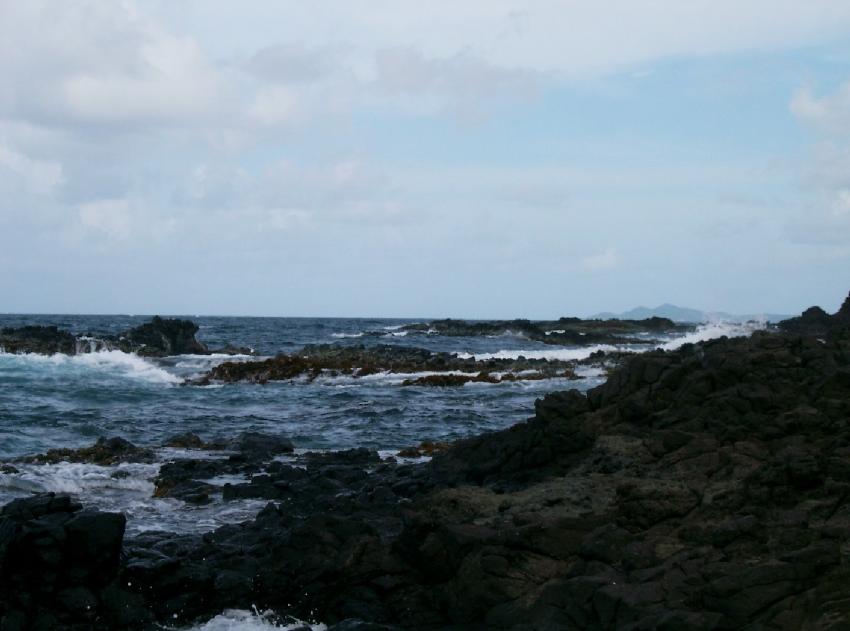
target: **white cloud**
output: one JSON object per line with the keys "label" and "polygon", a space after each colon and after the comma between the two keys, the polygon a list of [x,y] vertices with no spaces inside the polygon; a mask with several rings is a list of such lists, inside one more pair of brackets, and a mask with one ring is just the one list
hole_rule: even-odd
{"label": "white cloud", "polygon": [[850,134],[850,82],[843,85],[832,95],[817,98],[809,89],[805,88],[798,91],[793,98],[790,105],[792,112],[802,120],[817,127],[826,132],[836,134]]}
{"label": "white cloud", "polygon": [[580,266],[583,270],[592,272],[610,270],[616,268],[620,262],[620,256],[615,248],[611,247],[602,252],[582,258],[580,261]]}
{"label": "white cloud", "polygon": [[71,227],[71,234],[77,238],[94,237],[106,243],[114,243],[131,241],[143,244],[152,241],[156,242],[161,241],[173,233],[178,223],[176,218],[158,213],[147,212],[143,205],[133,200],[122,198],[115,199],[100,199],[81,204],[77,208],[77,224]]}
{"label": "white cloud", "polygon": [[811,156],[803,168],[804,182],[810,193],[810,200],[805,208],[787,223],[786,229],[789,239],[794,242],[845,251],[850,240],[850,81],[838,88],[833,94],[817,97],[807,88],[798,91],[791,100],[790,108],[801,122],[812,127],[819,135]]}
{"label": "white cloud", "polygon": [[80,205],[78,209],[79,222],[84,229],[100,233],[112,239],[127,239],[131,233],[131,220],[129,203],[123,199],[110,199],[108,200],[100,200]]}
{"label": "white cloud", "polygon": [[26,191],[40,195],[47,195],[53,193],[55,188],[64,181],[62,164],[52,161],[34,159],[10,147],[0,143],[0,185],[5,181],[3,188],[14,188],[21,184]]}
{"label": "white cloud", "polygon": [[147,16],[132,2],[97,3],[68,1],[59,3],[35,0],[25,3],[4,3],[0,11],[0,75],[4,83],[0,96],[0,115],[50,125],[94,125],[192,123],[208,119],[210,110],[219,111],[225,102],[222,71],[210,62],[195,39],[172,35],[165,26]]}

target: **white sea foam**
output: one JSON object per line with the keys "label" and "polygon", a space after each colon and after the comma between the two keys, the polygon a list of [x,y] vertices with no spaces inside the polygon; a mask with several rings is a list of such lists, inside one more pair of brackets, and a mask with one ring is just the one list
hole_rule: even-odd
{"label": "white sea foam", "polygon": [[404,337],[408,335],[408,331],[390,331],[390,332],[384,335],[384,337]]}
{"label": "white sea foam", "polygon": [[[85,505],[108,511],[120,511],[126,515],[128,532],[135,533],[153,530],[200,533],[214,530],[224,524],[241,522],[252,518],[267,504],[267,500],[251,499],[224,502],[216,495],[208,505],[190,506],[175,498],[155,498],[153,480],[158,473],[160,464],[125,463],[113,466],[102,466],[86,463],[61,462],[54,464],[34,464],[14,463],[18,473],[0,473],[0,505],[19,497],[46,492],[66,493],[75,496]],[[245,482],[236,476],[226,479],[222,476],[208,481],[215,484]]]}
{"label": "white sea foam", "polygon": [[463,375],[471,377],[477,376],[479,372],[447,371],[425,371],[409,373],[397,373],[384,371],[376,373],[357,377],[346,375],[335,376],[324,374],[318,377],[314,382],[322,385],[343,386],[351,386],[367,384],[372,385],[398,385],[407,380],[414,380],[423,377],[438,375]]}
{"label": "white sea foam", "polygon": [[730,337],[745,337],[750,335],[754,332],[766,328],[766,322],[753,321],[744,323],[738,323],[718,321],[716,322],[699,325],[696,330],[683,336],[674,338],[659,347],[665,350],[674,350],[688,343],[696,343],[725,336]]}
{"label": "white sea foam", "polygon": [[70,356],[62,354],[47,355],[29,354],[17,354],[13,355],[6,353],[0,354],[9,359],[34,366],[41,366],[56,370],[92,370],[114,374],[142,380],[154,383],[175,384],[181,383],[182,379],[147,360],[135,354],[131,354],[116,350],[109,350]]}
{"label": "white sea foam", "polygon": [[492,359],[502,359],[515,360],[521,357],[528,359],[541,359],[566,361],[583,359],[600,350],[605,351],[611,351],[618,350],[618,347],[611,345],[595,345],[586,347],[572,348],[501,350],[494,353],[473,354],[467,353],[458,353],[457,357],[461,359],[468,359],[473,358],[479,361],[484,361]]}
{"label": "white sea foam", "polygon": [[55,464],[30,465],[16,464],[19,473],[7,474],[0,474],[0,487],[9,491],[44,492],[66,493],[76,495],[97,494],[116,492],[128,492],[141,494],[147,496],[153,494],[154,486],[150,480],[157,474],[159,465],[136,464],[119,465],[115,467],[107,467],[83,463],[60,462]]}
{"label": "white sea foam", "polygon": [[284,624],[275,623],[273,612],[269,611],[264,612],[232,609],[226,610],[203,624],[186,628],[192,631],[266,631],[272,629],[285,631],[302,627],[306,624],[313,631],[324,631],[328,628],[325,624],[307,623],[297,620]]}
{"label": "white sea foam", "polygon": [[693,332],[671,339],[661,345],[655,346],[644,343],[620,346],[602,344],[582,347],[567,348],[503,350],[493,353],[474,354],[466,353],[458,353],[457,357],[464,359],[473,358],[477,360],[500,359],[517,359],[522,356],[528,359],[539,359],[567,361],[584,359],[601,350],[606,352],[619,351],[644,351],[659,348],[666,350],[674,350],[685,344],[698,342],[718,338],[723,336],[732,337],[748,336],[757,330],[764,329],[766,324],[762,322],[735,323],[727,322],[716,322],[698,326]]}
{"label": "white sea foam", "polygon": [[351,333],[344,333],[331,333],[331,337],[342,339],[347,338],[356,338],[363,337],[364,333],[363,332]]}

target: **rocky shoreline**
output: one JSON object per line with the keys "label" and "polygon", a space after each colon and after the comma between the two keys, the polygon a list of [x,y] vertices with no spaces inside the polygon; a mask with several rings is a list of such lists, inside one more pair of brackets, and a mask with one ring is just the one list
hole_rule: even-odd
{"label": "rocky shoreline", "polygon": [[[219,492],[223,499],[260,498],[270,501],[254,520],[200,535],[151,532],[124,538],[124,515],[86,510],[70,498],[51,494],[16,500],[0,510],[0,629],[51,628],[140,629],[205,621],[227,607],[271,609],[281,616],[321,620],[334,629],[628,629],[849,628],[850,617],[850,297],[834,316],[812,309],[774,330],[626,357],[605,383],[584,395],[573,389],[537,400],[533,417],[525,423],[435,449],[429,463],[382,458],[366,449],[296,455],[287,439],[246,433],[224,442],[188,435],[172,438],[171,444],[190,449],[222,449],[227,457],[212,460],[183,458],[161,466],[155,492],[190,503],[203,503]],[[113,438],[86,448],[41,456],[109,462],[149,458],[148,451]],[[250,476],[249,481],[214,487],[204,481],[233,472]]]}
{"label": "rocky shoreline", "polygon": [[253,350],[228,346],[221,349],[212,350],[196,339],[199,326],[189,320],[169,319],[156,316],[150,321],[117,335],[74,334],[59,329],[55,326],[26,326],[18,328],[0,328],[0,352],[16,353],[32,353],[46,355],[56,354],[75,355],[94,352],[116,350],[128,353],[134,353],[143,357],[161,357],[185,354],[209,355],[213,353],[232,354],[253,354]]}

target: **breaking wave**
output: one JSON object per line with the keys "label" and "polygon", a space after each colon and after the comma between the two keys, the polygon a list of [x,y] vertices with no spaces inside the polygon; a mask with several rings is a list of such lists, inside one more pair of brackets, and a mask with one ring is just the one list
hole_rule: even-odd
{"label": "breaking wave", "polygon": [[187,628],[192,631],[266,631],[272,629],[287,631],[288,630],[302,629],[306,627],[314,631],[325,631],[328,627],[323,624],[312,624],[297,620],[287,623],[276,623],[274,614],[269,611],[264,612],[232,609],[234,610],[226,610],[205,623]]}
{"label": "breaking wave", "polygon": [[766,323],[753,321],[745,323],[717,322],[699,325],[693,332],[671,339],[660,345],[652,345],[641,343],[626,346],[604,345],[605,344],[571,348],[502,350],[492,353],[475,354],[458,352],[457,356],[462,359],[474,358],[478,360],[499,359],[509,359],[513,360],[523,357],[527,359],[539,359],[569,361],[585,359],[595,352],[602,351],[606,352],[623,351],[641,352],[659,348],[665,350],[674,350],[688,343],[695,343],[723,337],[745,337],[750,335],[755,331],[766,328]]}
{"label": "breaking wave", "polygon": [[115,350],[109,350],[70,356],[62,354],[49,355],[0,353],[0,362],[21,364],[23,368],[38,369],[59,372],[94,370],[100,372],[106,372],[153,383],[178,384],[182,382],[181,378],[137,355]]}

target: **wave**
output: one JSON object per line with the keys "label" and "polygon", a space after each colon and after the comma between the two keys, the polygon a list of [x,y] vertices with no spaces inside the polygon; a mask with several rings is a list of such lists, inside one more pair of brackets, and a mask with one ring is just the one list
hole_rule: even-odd
{"label": "wave", "polygon": [[[99,493],[107,490],[136,492],[148,496],[154,492],[154,485],[150,480],[158,473],[159,465],[151,465],[137,464],[108,467],[84,463],[61,462],[56,464],[30,465],[16,465],[20,473],[12,474],[0,474],[0,488],[37,493],[50,492],[78,495],[89,493]],[[120,472],[118,476],[112,474]]]}
{"label": "wave", "polygon": [[688,343],[695,343],[723,337],[747,337],[757,330],[762,330],[766,328],[766,322],[753,321],[744,323],[739,323],[718,321],[710,323],[699,325],[695,331],[680,337],[673,339],[658,347],[665,350],[675,350]]}
{"label": "wave", "polygon": [[32,367],[42,367],[55,370],[82,369],[99,371],[154,383],[171,384],[182,384],[182,379],[147,360],[137,355],[115,350],[105,350],[96,352],[70,356],[61,354],[48,355],[0,353],[0,358],[15,362],[21,362]]}
{"label": "wave", "polygon": [[763,322],[734,323],[730,322],[715,322],[701,325],[692,332],[685,335],[673,338],[659,345],[640,343],[633,345],[610,345],[602,344],[582,347],[547,349],[529,349],[503,350],[493,353],[472,354],[468,353],[457,353],[457,357],[463,359],[473,358],[479,361],[494,359],[505,359],[514,360],[524,357],[528,359],[540,359],[565,361],[582,360],[599,351],[609,352],[626,351],[638,352],[652,350],[659,348],[665,350],[675,350],[686,344],[700,342],[721,337],[747,337],[755,331],[764,329],[767,325]]}
{"label": "wave", "polygon": [[349,375],[333,375],[323,374],[315,379],[314,383],[323,385],[336,386],[379,385],[399,385],[406,380],[414,380],[419,378],[437,375],[462,375],[472,377],[478,376],[479,372],[466,372],[454,370],[456,371],[425,371],[406,373],[400,373],[385,371],[356,377]]}
{"label": "wave", "polygon": [[192,631],[266,631],[272,629],[285,631],[299,629],[308,628],[312,631],[325,631],[328,627],[324,624],[313,624],[295,620],[287,624],[279,624],[274,621],[274,615],[272,611],[260,612],[255,608],[253,611],[232,609],[226,610],[205,623],[187,628]]}
{"label": "wave", "polygon": [[345,338],[358,338],[364,336],[364,332],[359,332],[355,333],[331,333],[331,337],[342,339]]}

